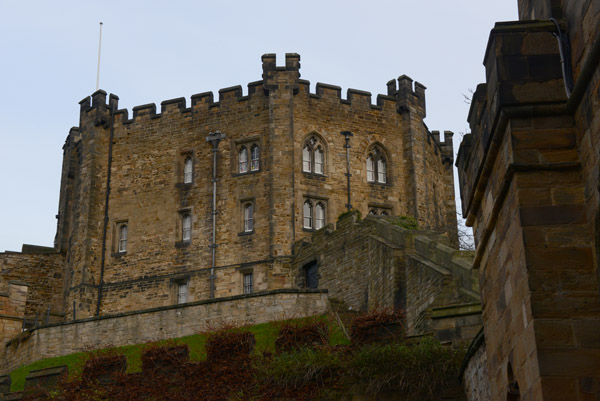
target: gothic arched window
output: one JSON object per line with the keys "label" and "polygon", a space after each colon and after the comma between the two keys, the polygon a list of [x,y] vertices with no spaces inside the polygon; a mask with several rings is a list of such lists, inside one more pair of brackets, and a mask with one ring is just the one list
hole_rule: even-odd
{"label": "gothic arched window", "polygon": [[253,171],[258,171],[260,166],[260,157],[259,146],[255,144],[251,147],[251,163],[250,170]]}
{"label": "gothic arched window", "polygon": [[307,200],[304,202],[303,211],[303,227],[306,229],[312,229],[313,227],[313,206],[311,201]]}
{"label": "gothic arched window", "polygon": [[387,163],[386,158],[384,153],[378,146],[374,146],[368,155],[366,160],[367,180],[369,182],[374,182],[384,184],[388,182]]}
{"label": "gothic arched window", "polygon": [[304,172],[310,172],[321,175],[325,173],[325,152],[324,147],[320,140],[314,135],[309,137],[307,141],[304,144],[302,154],[303,166],[302,168]]}
{"label": "gothic arched window", "polygon": [[324,227],[325,225],[325,207],[323,203],[319,201],[316,205],[315,210],[315,229],[318,230]]}
{"label": "gothic arched window", "polygon": [[238,172],[240,173],[244,173],[248,172],[248,152],[247,148],[244,146],[240,148],[238,156],[239,161],[238,166]]}
{"label": "gothic arched window", "polygon": [[324,227],[326,223],[326,201],[311,199],[305,199],[303,206],[303,228],[309,230],[318,230]]}

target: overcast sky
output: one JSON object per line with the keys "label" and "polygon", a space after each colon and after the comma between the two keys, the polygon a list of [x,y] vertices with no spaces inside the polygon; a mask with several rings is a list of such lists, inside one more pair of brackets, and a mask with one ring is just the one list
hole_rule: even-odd
{"label": "overcast sky", "polygon": [[278,65],[283,65],[286,51],[301,54],[301,78],[311,81],[311,91],[318,82],[342,86],[343,98],[348,88],[371,91],[374,103],[377,94],[386,92],[386,81],[405,74],[426,86],[427,115],[426,122],[430,130],[451,130],[457,134],[467,130],[467,105],[462,97],[484,80],[483,57],[490,30],[496,21],[517,20],[517,0],[422,0],[214,1],[111,1],[52,1],[0,0],[0,250],[20,250],[23,243],[52,246],[56,227],[63,144],[70,128],[78,124],[79,101],[95,91],[98,50],[99,21],[103,22],[100,88],[120,96],[120,108],[133,106],[155,102],[160,110],[160,101],[185,96],[189,107],[190,95],[212,90],[218,99],[218,89],[240,84],[247,94],[247,83],[261,79],[261,54],[277,53]]}

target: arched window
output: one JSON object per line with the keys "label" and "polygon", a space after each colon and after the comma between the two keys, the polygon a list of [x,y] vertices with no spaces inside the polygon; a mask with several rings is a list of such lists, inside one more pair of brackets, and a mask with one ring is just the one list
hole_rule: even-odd
{"label": "arched window", "polygon": [[310,146],[306,144],[303,149],[303,171],[306,172],[311,172],[312,170],[312,158],[311,156],[312,154]]}
{"label": "arched window", "polygon": [[127,248],[128,232],[128,228],[127,224],[121,224],[118,231],[119,235],[118,244],[118,253],[122,253],[126,252]]}
{"label": "arched window", "polygon": [[375,209],[370,209],[369,211],[369,215],[377,215],[377,210]]}
{"label": "arched window", "polygon": [[252,203],[248,203],[244,205],[244,232],[252,232],[253,230],[253,205]]}
{"label": "arched window", "polygon": [[193,161],[191,157],[187,157],[184,162],[184,183],[187,184],[192,182],[193,172]]}
{"label": "arched window", "polygon": [[313,135],[304,143],[302,154],[303,164],[302,168],[304,172],[311,172],[317,174],[325,174],[325,149],[322,143],[317,137]]}
{"label": "arched window", "polygon": [[375,164],[372,156],[370,154],[367,158],[367,179],[370,183],[375,181]]}
{"label": "arched window", "polygon": [[190,241],[191,239],[191,232],[192,222],[191,215],[189,214],[184,214],[182,220],[182,241]]}
{"label": "arched window", "polygon": [[259,146],[255,144],[251,148],[251,171],[258,171],[260,166],[260,161]]}
{"label": "arched window", "polygon": [[377,162],[377,181],[380,183],[386,183],[387,181],[386,163],[384,159],[380,158]]}
{"label": "arched window", "polygon": [[239,151],[239,173],[246,173],[248,170],[248,151],[247,149],[244,145]]}
{"label": "arched window", "polygon": [[315,229],[319,230],[325,226],[325,207],[323,203],[319,201],[316,205],[315,210]]}
{"label": "arched window", "polygon": [[308,200],[307,199],[304,203],[303,210],[303,227],[307,229],[312,229],[313,227],[313,208],[312,203]]}
{"label": "arched window", "polygon": [[314,172],[318,174],[323,174],[324,172],[324,155],[323,150],[321,146],[318,146],[315,150],[314,154],[315,156],[315,167]]}
{"label": "arched window", "polygon": [[374,146],[369,154],[366,159],[367,179],[368,182],[374,182],[383,184],[387,183],[387,164],[384,152],[377,146]]}

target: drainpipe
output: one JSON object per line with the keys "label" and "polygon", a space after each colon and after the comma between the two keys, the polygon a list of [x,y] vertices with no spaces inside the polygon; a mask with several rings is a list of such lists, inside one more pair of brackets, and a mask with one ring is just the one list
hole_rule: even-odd
{"label": "drainpipe", "polygon": [[349,150],[351,147],[349,143],[349,139],[354,135],[349,131],[342,131],[339,133],[345,137],[345,143],[344,147],[346,150],[346,164],[347,170],[346,174],[347,180],[347,203],[345,206],[349,212],[352,208],[351,201],[351,196],[350,179],[351,175],[350,170],[350,159]]}
{"label": "drainpipe", "polygon": [[571,64],[570,53],[571,55],[570,43],[567,34],[562,32],[559,24],[556,19],[552,18],[549,20],[554,23],[556,27],[556,32],[552,34],[557,38],[559,51],[566,96],[570,99],[572,91],[574,87],[573,79],[573,75],[571,69]]}
{"label": "drainpipe", "polygon": [[216,241],[216,221],[217,211],[216,207],[217,177],[217,167],[218,145],[221,140],[225,138],[225,135],[219,131],[210,132],[206,139],[207,142],[211,142],[213,146],[213,177],[212,182],[213,182],[212,215],[212,242],[210,246],[212,253],[212,264],[210,272],[210,298],[213,299],[215,295],[215,278],[216,256],[216,250],[217,246]]}

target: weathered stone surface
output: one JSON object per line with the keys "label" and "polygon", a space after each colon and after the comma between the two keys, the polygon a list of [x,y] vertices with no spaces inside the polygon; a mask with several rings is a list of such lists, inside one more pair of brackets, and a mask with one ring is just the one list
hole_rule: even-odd
{"label": "weathered stone surface", "polygon": [[41,359],[101,348],[141,343],[185,336],[226,325],[255,324],[284,319],[324,314],[328,310],[327,295],[324,291],[277,290],[270,292],[244,295],[216,300],[198,301],[183,305],[176,305],[95,318],[91,318],[48,326],[33,330],[28,338],[7,345],[0,356],[0,373],[9,372],[15,368]]}
{"label": "weathered stone surface", "polygon": [[[498,23],[492,32],[486,55],[487,85],[479,85],[469,116],[473,135],[462,143],[457,162],[463,207],[468,223],[474,227],[478,248],[474,263],[479,269],[490,385],[490,395],[482,398],[474,394],[470,399],[588,400],[597,396],[591,386],[600,376],[597,347],[600,312],[598,250],[598,202],[600,131],[598,83],[600,79],[596,60],[586,67],[583,47],[589,49],[597,37],[600,8],[591,1],[554,1],[520,0],[519,5],[521,19],[558,19],[561,29],[568,29],[573,47],[570,52],[577,85],[569,97],[565,95],[556,42],[551,33],[557,31],[554,23],[535,21]],[[577,82],[578,73],[590,67],[585,78]]]}

